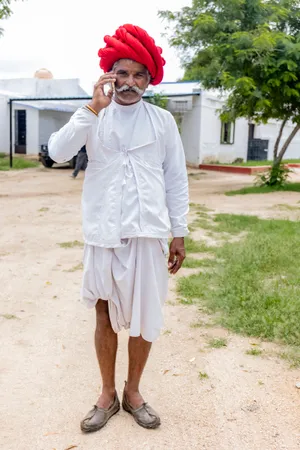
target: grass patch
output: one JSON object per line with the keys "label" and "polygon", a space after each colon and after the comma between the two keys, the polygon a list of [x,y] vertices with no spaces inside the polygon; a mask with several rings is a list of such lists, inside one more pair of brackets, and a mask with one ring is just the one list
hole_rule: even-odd
{"label": "grass patch", "polygon": [[213,226],[212,222],[204,218],[197,218],[190,224],[189,229],[192,231],[197,229],[200,228],[207,230],[210,230]]}
{"label": "grass patch", "polygon": [[183,298],[181,297],[177,299],[180,304],[185,305],[192,305],[194,303],[192,299],[190,298]]}
{"label": "grass patch", "polygon": [[208,374],[205,372],[199,372],[198,377],[200,380],[207,379],[209,378]]}
{"label": "grass patch", "polygon": [[18,317],[12,314],[1,314],[1,318],[2,317],[8,320],[12,320],[19,319]]}
{"label": "grass patch", "polygon": [[211,267],[215,265],[215,260],[206,258],[204,259],[197,259],[190,257],[188,257],[184,260],[183,267],[192,269],[194,268],[207,267]]}
{"label": "grass patch", "polygon": [[253,194],[264,194],[273,192],[286,191],[300,192],[300,183],[287,183],[286,185],[278,187],[264,186],[251,186],[240,189],[241,190],[229,191],[225,192],[225,195],[230,196],[238,195]]}
{"label": "grass patch", "polygon": [[208,208],[204,205],[195,203],[190,203],[189,205],[191,209],[194,209],[198,211],[199,212],[208,212],[212,211],[212,210]]}
{"label": "grass patch", "polygon": [[60,243],[58,245],[62,248],[70,248],[79,247],[83,247],[84,244],[81,242],[77,240],[73,241]]}
{"label": "grass patch", "polygon": [[252,348],[252,349],[246,351],[247,356],[248,355],[255,356],[259,356],[263,353],[261,349],[256,348]]}
{"label": "grass patch", "polygon": [[43,207],[39,209],[38,212],[45,212],[49,211],[49,208],[47,207]]}
{"label": "grass patch", "polygon": [[13,162],[13,167],[14,168],[10,169],[10,161],[8,156],[4,154],[1,154],[0,161],[0,171],[17,170],[29,168],[34,168],[39,166],[41,164],[37,161],[27,160],[27,159],[20,157],[15,157],[14,155]]}
{"label": "grass patch", "polygon": [[193,322],[195,323],[191,323],[190,326],[192,328],[200,328],[206,325],[202,322]]}
{"label": "grass patch", "polygon": [[300,349],[298,348],[291,348],[279,354],[280,358],[284,359],[286,361],[290,364],[290,368],[294,369],[295,368],[299,368],[300,366]]}
{"label": "grass patch", "polygon": [[204,172],[199,172],[201,173],[197,172],[199,173],[190,173],[189,172],[188,177],[195,180],[199,180],[203,177],[201,176],[205,175],[203,176],[208,175]]}
{"label": "grass patch", "polygon": [[81,272],[83,269],[83,263],[79,263],[79,264],[75,266],[70,269],[65,271],[66,272],[70,272],[68,273],[78,271],[80,270]]}
{"label": "grass patch", "polygon": [[164,335],[170,335],[171,334],[171,330],[168,330],[168,329],[164,331],[163,334]]}
{"label": "grass patch", "polygon": [[182,296],[184,300],[184,304],[193,304],[194,300],[205,299],[207,296],[207,290],[211,290],[211,282],[214,274],[208,273],[202,273],[202,272],[198,274],[194,274],[188,277],[181,277],[178,281],[177,287],[178,293]]}
{"label": "grass patch", "polygon": [[210,338],[209,344],[208,342],[209,347],[214,348],[219,348],[226,347],[227,345],[227,339],[223,338],[212,338],[211,340]]}
{"label": "grass patch", "polygon": [[278,204],[273,206],[282,210],[292,211],[299,210],[300,210],[300,207],[292,205],[286,204]]}
{"label": "grass patch", "polygon": [[243,231],[248,231],[240,241],[232,243],[228,242],[221,247],[214,248],[216,257],[214,269],[209,272],[196,274],[178,279],[178,289],[180,296],[184,298],[186,303],[199,302],[207,307],[210,312],[220,311],[219,323],[237,332],[266,339],[279,341],[300,347],[300,270],[300,223],[286,220],[265,220],[252,216],[238,216],[221,214],[215,217],[217,231],[225,231],[233,234]]}
{"label": "grass patch", "polygon": [[208,246],[207,245],[206,243],[202,241],[200,242],[194,240],[190,237],[186,237],[185,240],[185,249],[187,253],[203,253],[212,251],[212,248]]}
{"label": "grass patch", "polygon": [[247,231],[252,227],[258,223],[260,219],[256,216],[242,215],[218,214],[214,217],[214,221],[215,225],[214,228],[214,232],[236,234]]}

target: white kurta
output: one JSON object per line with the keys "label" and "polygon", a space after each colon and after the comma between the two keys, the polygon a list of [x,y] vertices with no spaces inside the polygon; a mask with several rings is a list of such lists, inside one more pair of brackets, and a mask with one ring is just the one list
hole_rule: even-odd
{"label": "white kurta", "polygon": [[[122,106],[113,101],[109,107],[102,110],[98,118],[86,108],[80,108],[63,128],[51,136],[49,143],[49,155],[55,162],[63,162],[69,160],[85,144],[89,162],[85,175],[82,204],[84,241],[88,244],[110,248],[114,248],[121,245],[121,239],[139,237],[168,238],[170,231],[175,238],[188,235],[187,223],[188,203],[188,185],[184,151],[175,120],[169,112],[142,101],[130,106]],[[132,184],[131,182],[128,175],[132,175]]]}
{"label": "white kurta", "polygon": [[50,138],[49,149],[51,158],[58,162],[62,162],[71,158],[82,145],[86,144],[89,162],[85,175],[82,206],[85,247],[84,254],[84,270],[82,292],[83,300],[88,307],[94,307],[99,298],[108,301],[110,318],[114,331],[118,332],[122,327],[129,328],[131,337],[142,335],[148,342],[156,339],[163,324],[162,309],[167,293],[168,273],[166,261],[167,247],[167,239],[171,230],[174,237],[188,234],[186,217],[188,210],[188,187],[184,153],[176,124],[170,113],[141,101],[133,105],[123,106],[113,101],[109,107],[102,111],[99,119],[89,111],[82,108],[75,113],[68,124]]}

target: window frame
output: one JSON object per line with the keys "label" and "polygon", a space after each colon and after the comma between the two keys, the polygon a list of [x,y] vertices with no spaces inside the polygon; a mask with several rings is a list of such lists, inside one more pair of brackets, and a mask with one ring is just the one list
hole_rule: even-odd
{"label": "window frame", "polygon": [[[223,145],[233,145],[235,141],[235,121],[225,122],[226,121],[221,121],[221,126],[220,143]],[[231,136],[230,142],[226,142],[224,139],[225,127],[226,124],[230,124],[230,138]]]}

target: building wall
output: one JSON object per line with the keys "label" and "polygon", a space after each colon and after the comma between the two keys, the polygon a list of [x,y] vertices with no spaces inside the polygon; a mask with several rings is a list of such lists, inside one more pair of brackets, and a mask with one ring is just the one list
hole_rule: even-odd
{"label": "building wall", "polygon": [[237,119],[235,125],[234,140],[233,144],[221,144],[221,122],[218,111],[221,107],[222,103],[218,98],[211,95],[208,92],[202,91],[201,127],[200,142],[200,161],[201,163],[217,161],[220,162],[231,162],[237,158],[247,159],[248,135],[248,122],[244,119]]}
{"label": "building wall", "polygon": [[0,96],[0,152],[8,153],[9,151],[9,108],[7,103],[8,99],[8,98],[4,96]]}
{"label": "building wall", "polygon": [[[15,111],[19,109],[26,110],[26,120],[27,142],[26,140],[27,148],[27,154],[34,154],[38,152],[38,110],[32,108],[22,107],[13,107],[12,134],[13,151],[14,151],[15,137],[15,122],[14,124]],[[8,97],[0,97],[0,151],[2,152],[9,153],[10,149],[10,141],[9,112]]]}
{"label": "building wall", "polygon": [[181,126],[181,136],[185,152],[187,163],[194,165],[199,165],[200,161],[200,144],[201,122],[201,96],[194,96],[193,99],[193,110],[185,112],[183,118]]}
{"label": "building wall", "polygon": [[[23,108],[26,109],[26,120],[27,140],[26,153],[29,154],[38,154],[39,150],[39,138],[38,140],[39,132],[39,112],[37,109],[31,108]],[[24,109],[22,108],[17,108],[20,109]]]}
{"label": "building wall", "polygon": [[57,131],[67,123],[72,115],[72,113],[63,112],[59,111],[39,111],[39,147],[42,145],[47,144],[51,134]]}
{"label": "building wall", "polygon": [[[273,160],[273,151],[276,139],[278,135],[280,128],[280,122],[270,121],[268,124],[258,125],[255,128],[255,138],[265,139],[269,139],[269,145],[267,154],[266,154],[269,160]],[[284,156],[285,159],[300,159],[300,132],[298,132],[290,144]],[[294,128],[294,124],[288,123],[285,127],[282,137],[281,142],[282,146],[288,137]]]}

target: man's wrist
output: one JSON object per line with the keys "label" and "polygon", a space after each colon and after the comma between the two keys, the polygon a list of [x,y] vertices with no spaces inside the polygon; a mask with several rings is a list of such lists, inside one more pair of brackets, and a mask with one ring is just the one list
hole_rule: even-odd
{"label": "man's wrist", "polygon": [[96,104],[92,101],[88,103],[87,106],[89,107],[98,115],[103,108]]}

